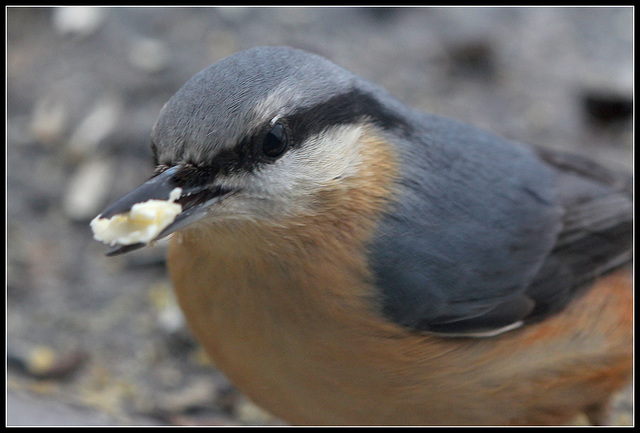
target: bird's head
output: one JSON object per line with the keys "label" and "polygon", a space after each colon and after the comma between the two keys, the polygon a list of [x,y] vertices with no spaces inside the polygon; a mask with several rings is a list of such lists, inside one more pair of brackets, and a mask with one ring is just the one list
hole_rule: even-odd
{"label": "bird's head", "polygon": [[97,218],[103,221],[131,211],[134,205],[151,200],[167,201],[180,206],[174,219],[150,238],[124,244],[117,240],[109,242],[116,247],[113,254],[129,251],[199,221],[253,220],[277,222],[287,218],[321,211],[327,192],[347,188],[351,179],[358,178],[367,165],[363,158],[362,146],[371,141],[383,141],[386,134],[404,126],[385,103],[388,96],[370,83],[322,58],[303,51],[277,47],[259,47],[232,55],[208,67],[189,80],[164,106],[152,131],[152,148],[157,169],[149,181],[118,200]]}

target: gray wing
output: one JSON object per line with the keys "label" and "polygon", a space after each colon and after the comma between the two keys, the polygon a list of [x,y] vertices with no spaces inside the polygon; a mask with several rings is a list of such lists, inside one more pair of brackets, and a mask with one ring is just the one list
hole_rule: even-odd
{"label": "gray wing", "polygon": [[538,156],[547,164],[553,168],[556,175],[557,204],[563,209],[562,228],[550,253],[544,260],[543,265],[526,292],[537,302],[529,318],[535,320],[561,309],[578,294],[583,287],[595,279],[630,262],[632,258],[633,212],[633,181],[632,176],[612,171],[582,157],[537,148]]}
{"label": "gray wing", "polygon": [[520,322],[534,320],[560,309],[576,295],[585,283],[629,260],[631,252],[632,208],[630,178],[615,174],[583,159],[554,153],[507,141],[478,129],[446,119],[429,116],[418,136],[398,144],[403,161],[398,200],[380,222],[379,231],[370,248],[370,261],[382,298],[383,312],[396,322],[417,330],[457,334],[490,332]]}

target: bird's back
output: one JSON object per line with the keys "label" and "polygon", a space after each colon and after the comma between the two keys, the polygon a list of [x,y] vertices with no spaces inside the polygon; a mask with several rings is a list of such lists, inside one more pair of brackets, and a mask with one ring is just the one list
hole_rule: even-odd
{"label": "bird's back", "polygon": [[632,196],[630,176],[612,171],[585,159],[506,140],[471,126],[440,117],[418,116],[411,134],[395,143],[401,164],[397,188],[399,192],[379,224],[379,231],[370,248],[370,260],[385,299],[384,310],[396,322],[414,329],[444,333],[489,333],[542,318],[565,307],[582,288],[608,272],[630,262],[632,233]]}

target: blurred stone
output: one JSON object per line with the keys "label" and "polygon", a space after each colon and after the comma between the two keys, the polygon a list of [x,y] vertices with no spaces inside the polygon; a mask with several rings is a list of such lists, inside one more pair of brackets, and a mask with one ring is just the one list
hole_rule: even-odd
{"label": "blurred stone", "polygon": [[630,119],[633,113],[633,102],[632,93],[626,94],[609,90],[589,90],[583,93],[582,102],[583,108],[585,113],[589,119],[606,124],[622,121]]}
{"label": "blurred stone", "polygon": [[167,67],[171,58],[171,54],[166,44],[159,40],[143,38],[135,41],[129,53],[129,62],[135,67],[143,72],[152,73],[158,72]]}
{"label": "blurred stone", "polygon": [[245,425],[283,425],[282,421],[278,419],[255,404],[251,401],[243,397],[235,409],[237,418]]}
{"label": "blurred stone", "polygon": [[48,98],[39,100],[35,105],[30,121],[30,130],[36,140],[42,143],[47,144],[60,141],[68,123],[68,112],[67,107],[63,104]]}
{"label": "blurred stone", "polygon": [[446,47],[446,52],[450,61],[450,66],[452,73],[472,77],[477,77],[485,79],[490,79],[495,75],[496,69],[494,50],[490,41],[481,39],[473,39],[475,40],[457,41]]}
{"label": "blurred stone", "polygon": [[79,124],[72,134],[66,149],[68,157],[72,160],[82,159],[93,153],[100,142],[113,132],[122,113],[122,102],[115,97],[107,96],[100,100]]}
{"label": "blurred stone", "polygon": [[158,324],[163,331],[169,334],[173,334],[178,333],[184,330],[186,326],[186,322],[174,295],[170,284],[162,282],[154,284],[150,287],[148,292],[150,302],[156,311]]}
{"label": "blurred stone", "polygon": [[75,221],[87,221],[95,217],[106,203],[109,192],[111,188],[112,180],[115,175],[115,164],[110,160],[102,158],[95,158],[83,162],[69,180],[64,197],[63,208],[66,215],[71,219]]}
{"label": "blurred stone", "polygon": [[18,370],[28,375],[38,379],[63,379],[68,377],[78,369],[83,364],[86,359],[86,355],[76,350],[72,350],[62,353],[51,347],[44,345],[35,345],[17,344],[14,342],[7,346],[7,366]]}
{"label": "blurred stone", "polygon": [[54,28],[60,35],[66,35],[73,34],[81,36],[87,36],[94,33],[100,27],[104,20],[106,12],[104,8],[86,7],[60,7],[53,10],[52,20]]}
{"label": "blurred stone", "polygon": [[173,392],[167,392],[159,398],[158,407],[162,412],[177,413],[183,413],[194,407],[209,407],[213,406],[213,399],[216,392],[216,388],[212,382],[197,380],[178,390]]}

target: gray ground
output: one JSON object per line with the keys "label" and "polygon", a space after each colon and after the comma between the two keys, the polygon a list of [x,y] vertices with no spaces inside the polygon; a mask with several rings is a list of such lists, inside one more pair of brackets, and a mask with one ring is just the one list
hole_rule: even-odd
{"label": "gray ground", "polygon": [[[512,138],[589,155],[610,166],[632,168],[633,9],[629,8],[414,8],[406,9],[316,8],[121,8],[87,9],[7,8],[7,82],[7,351],[8,425],[185,424],[279,424],[247,401],[208,363],[186,329],[172,296],[164,268],[162,245],[117,258],[105,258],[106,247],[92,240],[88,222],[110,201],[141,182],[152,173],[148,136],[155,118],[165,101],[193,74],[226,54],[257,45],[288,45],[317,52],[383,86],[411,106],[465,120]],[[631,387],[617,397],[613,424],[633,424]]]}

